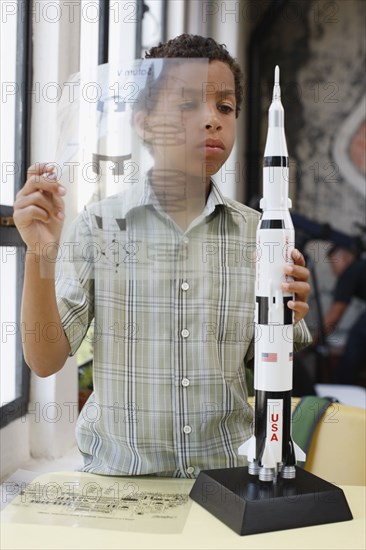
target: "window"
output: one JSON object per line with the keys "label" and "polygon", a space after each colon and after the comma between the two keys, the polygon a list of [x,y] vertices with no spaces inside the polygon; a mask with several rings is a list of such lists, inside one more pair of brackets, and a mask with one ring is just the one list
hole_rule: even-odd
{"label": "window", "polygon": [[14,2],[4,1],[1,5],[1,56],[0,63],[2,72],[1,85],[1,147],[0,151],[1,163],[0,226],[0,300],[1,342],[0,360],[1,404],[1,428],[26,413],[29,393],[29,370],[23,359],[20,325],[20,304],[23,274],[24,246],[12,220],[12,207],[15,195],[25,179],[28,156],[28,108],[27,91],[30,81],[29,77],[30,41],[30,15],[25,1]]}

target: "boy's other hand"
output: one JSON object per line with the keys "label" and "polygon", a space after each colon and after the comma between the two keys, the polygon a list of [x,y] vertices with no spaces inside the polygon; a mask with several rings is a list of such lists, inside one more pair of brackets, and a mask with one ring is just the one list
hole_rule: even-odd
{"label": "boy's other hand", "polygon": [[48,163],[37,163],[28,168],[27,174],[27,179],[22,189],[17,193],[14,205],[14,222],[23,240],[29,249],[37,254],[41,255],[44,246],[50,243],[59,243],[64,217],[64,202],[62,197],[67,191],[57,181],[57,175],[53,166]]}
{"label": "boy's other hand", "polygon": [[293,293],[295,299],[288,302],[288,307],[295,312],[294,319],[296,323],[305,317],[309,310],[309,306],[307,302],[310,291],[310,286],[309,282],[310,272],[306,267],[304,257],[297,249],[293,249],[292,253],[293,265],[289,264],[285,265],[285,274],[291,276],[294,280],[282,284],[282,290],[284,291]]}

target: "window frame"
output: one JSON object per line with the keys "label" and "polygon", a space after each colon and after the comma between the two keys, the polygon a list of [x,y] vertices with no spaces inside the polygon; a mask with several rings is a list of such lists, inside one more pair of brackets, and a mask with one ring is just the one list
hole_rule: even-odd
{"label": "window frame", "polygon": [[110,7],[110,0],[104,0],[100,14],[99,22],[98,41],[98,64],[103,64],[108,63],[108,58],[109,50],[108,52],[109,29]]}
{"label": "window frame", "polygon": [[[16,81],[19,85],[15,99],[15,110],[14,165],[16,170],[14,190],[15,194],[24,184],[30,157],[30,103],[28,90],[31,90],[32,80],[32,42],[31,38],[32,26],[32,13],[30,7],[25,0],[19,0],[16,31],[17,39],[16,64]],[[22,340],[21,331],[17,329],[16,338],[16,362],[15,369],[17,397],[13,401],[3,404],[0,408],[0,429],[27,413],[29,401],[30,387],[30,370],[25,362],[22,350]],[[12,221],[12,216],[5,216],[6,222],[0,223],[0,246],[16,247],[20,253],[17,254],[16,310],[17,314],[16,323],[20,330],[20,316],[21,300],[24,277],[24,267],[25,245]],[[6,207],[2,207],[2,212],[6,214]]]}

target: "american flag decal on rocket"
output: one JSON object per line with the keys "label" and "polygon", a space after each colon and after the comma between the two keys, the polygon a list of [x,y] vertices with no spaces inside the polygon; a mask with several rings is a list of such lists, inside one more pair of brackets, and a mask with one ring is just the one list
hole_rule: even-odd
{"label": "american flag decal on rocket", "polygon": [[278,357],[277,353],[262,353],[262,361],[265,362],[277,362],[278,359],[276,358]]}

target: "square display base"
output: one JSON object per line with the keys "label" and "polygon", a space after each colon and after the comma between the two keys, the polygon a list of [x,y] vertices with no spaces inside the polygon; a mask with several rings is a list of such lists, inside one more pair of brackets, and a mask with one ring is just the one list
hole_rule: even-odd
{"label": "square display base", "polygon": [[247,467],[233,468],[201,471],[190,493],[191,498],[240,535],[246,535],[351,520],[353,518],[343,491],[338,487],[296,466],[296,478],[288,480],[278,476],[277,483],[260,481],[257,476],[249,475]]}

